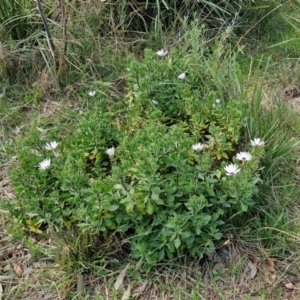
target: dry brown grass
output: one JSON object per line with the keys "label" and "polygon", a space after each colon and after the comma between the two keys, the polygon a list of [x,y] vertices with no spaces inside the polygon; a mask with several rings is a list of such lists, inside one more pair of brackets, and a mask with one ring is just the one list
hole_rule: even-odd
{"label": "dry brown grass", "polygon": [[[146,299],[169,300],[173,299],[238,300],[246,299],[255,300],[269,300],[300,299],[299,285],[300,279],[297,275],[300,271],[298,266],[299,258],[296,252],[284,260],[268,257],[268,251],[264,249],[259,249],[240,243],[232,241],[230,245],[223,246],[214,256],[208,255],[205,261],[191,260],[183,265],[180,261],[161,265],[156,267],[146,276],[143,268],[135,270],[135,262],[130,261],[130,266],[120,289],[116,291],[113,286],[115,281],[122,269],[109,270],[107,265],[107,275],[87,274],[71,273],[61,264],[55,264],[46,254],[37,258],[31,255],[28,250],[20,240],[12,242],[11,237],[6,231],[4,222],[1,227],[1,241],[5,243],[1,248],[1,275],[6,278],[1,280],[1,284],[3,292],[2,299],[47,299],[51,300],[66,299],[75,299],[76,286],[81,285],[82,297],[77,299],[121,299],[130,286],[130,299]],[[44,249],[45,253],[53,251],[55,247],[50,239],[37,240],[30,238],[30,243]],[[128,261],[124,261],[121,265],[125,266]],[[88,298],[82,296],[88,292]]]}

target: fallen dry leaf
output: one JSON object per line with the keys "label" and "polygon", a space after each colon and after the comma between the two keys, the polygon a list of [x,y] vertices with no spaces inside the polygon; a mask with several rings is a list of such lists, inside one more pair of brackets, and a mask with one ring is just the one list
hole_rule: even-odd
{"label": "fallen dry leaf", "polygon": [[230,239],[226,240],[223,244],[223,246],[231,245],[231,243],[232,243]]}
{"label": "fallen dry leaf", "polygon": [[126,266],[121,272],[117,278],[117,279],[114,285],[115,289],[118,290],[122,283],[128,269],[130,265],[131,264],[127,264]]}
{"label": "fallen dry leaf", "polygon": [[14,264],[13,269],[15,273],[17,276],[18,277],[22,277],[23,273],[23,269],[19,266],[20,265]]}
{"label": "fallen dry leaf", "polygon": [[136,298],[144,291],[147,285],[147,283],[144,283],[144,284],[134,289],[133,293]]}
{"label": "fallen dry leaf", "polygon": [[266,255],[266,252],[264,248],[260,248],[259,251],[260,254],[265,255]]}
{"label": "fallen dry leaf", "polygon": [[274,281],[275,281],[277,276],[275,272],[274,274],[271,275],[271,280]]}
{"label": "fallen dry leaf", "polygon": [[248,267],[249,267],[251,271],[250,275],[251,279],[255,277],[257,273],[257,269],[256,265],[249,261],[248,263]]}
{"label": "fallen dry leaf", "polygon": [[213,260],[215,256],[215,252],[205,252],[205,254],[207,257],[209,261],[213,261]]}
{"label": "fallen dry leaf", "polygon": [[269,267],[270,272],[274,273],[277,271],[275,269],[275,265],[273,261],[269,258],[267,259],[267,263]]}
{"label": "fallen dry leaf", "polygon": [[127,289],[124,293],[121,300],[128,300],[130,298],[131,290],[131,286],[129,285]]}
{"label": "fallen dry leaf", "polygon": [[63,246],[62,249],[62,251],[69,254],[70,252],[70,251],[69,247],[65,246]]}
{"label": "fallen dry leaf", "polygon": [[70,250],[69,247],[65,246],[64,245],[61,249],[60,255],[61,257],[61,261],[64,262],[68,259],[70,254]]}
{"label": "fallen dry leaf", "polygon": [[269,280],[267,276],[263,274],[262,273],[261,278],[262,282],[267,283],[269,283]]}
{"label": "fallen dry leaf", "polygon": [[290,282],[289,282],[285,284],[285,287],[288,289],[294,289],[295,288],[293,284]]}
{"label": "fallen dry leaf", "polygon": [[227,269],[226,268],[225,265],[221,262],[219,262],[215,264],[212,270],[214,271],[222,269],[223,270]]}

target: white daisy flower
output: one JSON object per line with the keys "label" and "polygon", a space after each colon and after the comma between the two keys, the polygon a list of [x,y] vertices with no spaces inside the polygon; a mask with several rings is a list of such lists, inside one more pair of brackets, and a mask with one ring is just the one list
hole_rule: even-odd
{"label": "white daisy flower", "polygon": [[192,146],[193,150],[197,151],[201,151],[204,147],[204,144],[198,143],[193,145]]}
{"label": "white daisy flower", "polygon": [[39,163],[39,168],[40,170],[44,170],[49,169],[51,164],[51,160],[50,159],[47,159],[43,160],[43,161]]}
{"label": "white daisy flower", "polygon": [[88,92],[89,96],[94,97],[96,95],[96,91],[94,90],[92,91],[90,91]]}
{"label": "white daisy flower", "polygon": [[114,155],[115,151],[115,147],[110,147],[112,148],[108,148],[106,151],[106,154],[111,157],[112,156]]}
{"label": "white daisy flower", "polygon": [[58,144],[56,141],[52,141],[54,142],[47,143],[44,148],[46,150],[53,151],[57,148]]}
{"label": "white daisy flower", "polygon": [[168,54],[168,50],[160,49],[162,50],[157,51],[156,53],[157,55],[162,57],[167,55]]}
{"label": "white daisy flower", "polygon": [[221,99],[217,99],[215,100],[216,104],[220,104],[221,103]]}
{"label": "white daisy flower", "polygon": [[251,154],[247,152],[239,152],[241,153],[237,153],[236,158],[241,161],[245,162],[246,161],[250,161],[252,158]]}
{"label": "white daisy flower", "polygon": [[224,168],[225,172],[226,170],[226,175],[229,176],[233,176],[240,172],[240,170],[237,165],[233,164],[230,164],[225,167]]}
{"label": "white daisy flower", "polygon": [[186,77],[186,73],[182,73],[178,75],[177,78],[181,80],[184,80]]}
{"label": "white daisy flower", "polygon": [[265,145],[265,142],[263,141],[259,138],[254,138],[254,140],[251,140],[251,145],[255,147],[260,147]]}

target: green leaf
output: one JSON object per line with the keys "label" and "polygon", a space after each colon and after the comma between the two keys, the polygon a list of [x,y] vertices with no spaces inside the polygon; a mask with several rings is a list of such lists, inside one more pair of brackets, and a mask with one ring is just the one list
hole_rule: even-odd
{"label": "green leaf", "polygon": [[158,254],[158,259],[159,261],[163,260],[165,256],[164,249],[161,249]]}
{"label": "green leaf", "polygon": [[207,190],[208,194],[212,197],[215,197],[215,193],[213,189],[209,189]]}
{"label": "green leaf", "polygon": [[146,210],[149,215],[152,215],[154,211],[154,205],[150,202],[152,201],[148,201],[147,203]]}
{"label": "green leaf", "polygon": [[191,235],[192,237],[193,233],[189,231],[185,231],[187,232],[183,232],[181,235],[181,237],[184,239],[188,239]]}
{"label": "green leaf", "polygon": [[124,188],[121,184],[117,184],[113,186],[115,187],[114,188],[118,190],[123,190]]}
{"label": "green leaf", "polygon": [[119,207],[118,205],[112,205],[107,209],[112,212],[116,211]]}
{"label": "green leaf", "polygon": [[178,249],[180,247],[181,243],[181,241],[179,237],[177,237],[174,241],[175,248]]}
{"label": "green leaf", "polygon": [[151,199],[155,201],[158,204],[162,205],[164,204],[163,200],[160,199],[159,195],[161,191],[159,187],[155,187],[151,189]]}
{"label": "green leaf", "polygon": [[199,173],[198,174],[198,178],[202,180],[204,180],[204,178],[205,178],[203,174]]}
{"label": "green leaf", "polygon": [[242,202],[241,203],[241,207],[244,212],[247,212],[248,208],[248,205]]}
{"label": "green leaf", "polygon": [[133,212],[134,204],[132,201],[130,202],[128,202],[125,204],[126,208],[126,213],[128,213],[128,214]]}
{"label": "green leaf", "polygon": [[216,172],[216,176],[219,180],[221,178],[222,174],[223,173],[219,170],[217,170]]}
{"label": "green leaf", "polygon": [[111,229],[115,227],[114,223],[110,220],[112,219],[106,218],[108,219],[104,219],[104,222],[107,227]]}
{"label": "green leaf", "polygon": [[190,236],[186,241],[187,246],[190,247],[194,244],[195,238],[194,236]]}

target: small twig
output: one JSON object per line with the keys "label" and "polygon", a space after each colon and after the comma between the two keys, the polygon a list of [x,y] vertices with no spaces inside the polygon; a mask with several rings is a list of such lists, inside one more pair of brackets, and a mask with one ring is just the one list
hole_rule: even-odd
{"label": "small twig", "polygon": [[42,19],[43,24],[45,29],[47,41],[49,46],[49,48],[55,63],[56,63],[55,48],[55,46],[51,35],[50,32],[48,25],[47,20],[43,11],[43,9],[40,0],[37,0],[37,7],[40,15]]}

